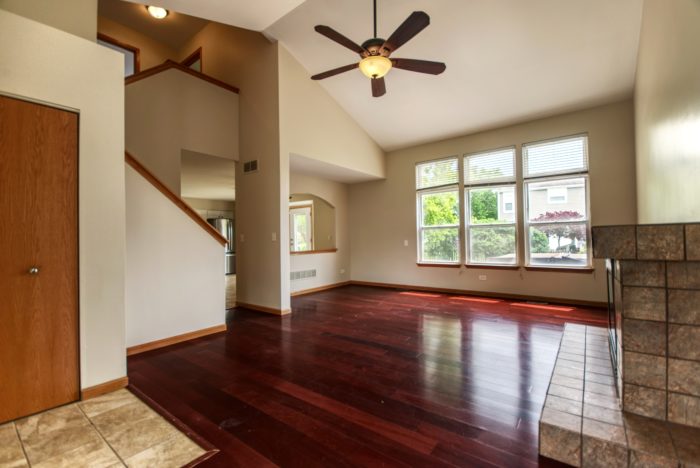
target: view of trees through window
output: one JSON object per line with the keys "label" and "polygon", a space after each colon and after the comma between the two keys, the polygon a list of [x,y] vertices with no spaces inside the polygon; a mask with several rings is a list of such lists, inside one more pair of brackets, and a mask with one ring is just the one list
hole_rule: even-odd
{"label": "view of trees through window", "polygon": [[423,231],[422,240],[422,255],[424,261],[455,262],[459,261],[459,208],[457,191],[446,191],[448,192],[428,193],[421,196],[421,206]]}

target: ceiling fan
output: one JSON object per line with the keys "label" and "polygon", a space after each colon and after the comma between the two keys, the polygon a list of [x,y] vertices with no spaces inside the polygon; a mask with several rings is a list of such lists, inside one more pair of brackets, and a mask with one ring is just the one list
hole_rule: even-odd
{"label": "ceiling fan", "polygon": [[372,96],[379,97],[386,93],[386,87],[384,77],[393,67],[409,71],[437,75],[443,72],[446,68],[445,63],[412,59],[390,58],[391,54],[411,39],[430,24],[430,18],[425,12],[415,11],[399,26],[389,38],[385,40],[377,37],[377,19],[376,0],[374,0],[374,37],[365,41],[361,46],[346,37],[328,26],[322,25],[315,26],[315,31],[359,54],[361,58],[359,62],[334,69],[311,76],[312,80],[321,80],[359,67],[363,74],[371,79]]}

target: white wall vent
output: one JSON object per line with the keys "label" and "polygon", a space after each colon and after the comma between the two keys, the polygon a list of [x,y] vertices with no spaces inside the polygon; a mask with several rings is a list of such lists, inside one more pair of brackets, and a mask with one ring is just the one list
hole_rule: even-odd
{"label": "white wall vent", "polygon": [[246,173],[250,173],[259,171],[258,170],[258,160],[252,160],[244,163],[244,168],[243,172]]}
{"label": "white wall vent", "polygon": [[292,281],[297,280],[311,278],[316,277],[316,269],[313,269],[309,270],[295,271],[290,273],[290,278]]}

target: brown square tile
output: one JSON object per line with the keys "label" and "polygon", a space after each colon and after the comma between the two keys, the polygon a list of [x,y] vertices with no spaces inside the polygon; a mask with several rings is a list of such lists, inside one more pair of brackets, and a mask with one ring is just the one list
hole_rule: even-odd
{"label": "brown square tile", "polygon": [[671,459],[675,459],[675,452],[670,433],[664,422],[644,417],[631,414],[625,414],[624,417],[626,425],[629,448],[635,450],[648,453],[653,453]]}
{"label": "brown square tile", "polygon": [[624,319],[623,324],[623,333],[622,338],[624,346],[626,350],[662,356],[666,356],[666,323],[646,320]]}
{"label": "brown square tile", "polygon": [[581,466],[585,468],[598,468],[627,467],[628,463],[628,451],[627,446],[606,441],[585,435],[582,438],[582,449]]}
{"label": "brown square tile", "polygon": [[584,355],[580,354],[572,354],[560,351],[558,356],[558,360],[564,359],[565,360],[579,362],[583,363],[585,358],[584,359]]}
{"label": "brown square tile", "polygon": [[668,425],[679,460],[687,466],[700,466],[700,428],[695,428],[673,424]]}
{"label": "brown square tile", "polygon": [[206,452],[183,434],[178,433],[177,435],[159,444],[149,448],[125,460],[126,464],[131,468],[150,468],[155,466],[172,467],[183,466],[203,455]]}
{"label": "brown square tile", "polygon": [[581,416],[582,414],[582,402],[568,399],[560,397],[553,395],[547,395],[544,406],[547,408],[551,408],[561,412],[569,413],[574,415]]}
{"label": "brown square tile", "polygon": [[648,225],[648,226],[637,226],[637,258],[641,260],[683,260],[685,256],[683,225]]}
{"label": "brown square tile", "polygon": [[582,378],[572,378],[564,376],[557,375],[553,375],[550,382],[553,384],[559,385],[572,388],[577,389],[582,391],[583,389],[584,382]]}
{"label": "brown square tile", "polygon": [[592,356],[587,356],[586,359],[586,363],[587,365],[591,365],[603,367],[612,367],[611,361],[609,356],[603,357],[603,358]]}
{"label": "brown square tile", "polygon": [[623,313],[625,318],[634,318],[644,320],[652,320],[666,322],[666,290],[661,288],[627,287],[623,287],[623,305],[624,311]]}
{"label": "brown square tile", "polygon": [[541,415],[540,422],[572,431],[580,433],[581,429],[582,419],[580,416],[557,410],[550,407],[544,407]]}
{"label": "brown square tile", "polygon": [[155,413],[146,405],[139,400],[126,404],[104,412],[90,419],[102,434],[107,438],[111,435],[122,431],[125,427],[133,424],[153,417]]}
{"label": "brown square tile", "polygon": [[602,366],[597,365],[593,364],[589,364],[591,365],[586,365],[586,373],[595,373],[604,375],[612,377],[613,375],[612,368],[610,365]]}
{"label": "brown square tile", "polygon": [[122,427],[120,431],[111,432],[109,436],[104,437],[110,445],[119,455],[123,459],[128,458],[138,453],[177,435],[179,431],[158,415],[154,415],[154,417],[143,419]]}
{"label": "brown square tile", "polygon": [[635,226],[594,226],[592,229],[592,234],[593,252],[594,258],[607,259],[632,259],[636,258]]}
{"label": "brown square tile", "polygon": [[101,438],[96,437],[89,442],[49,458],[39,463],[33,463],[31,467],[42,468],[71,467],[113,467],[122,466],[118,457]]}
{"label": "brown square tile", "polygon": [[7,423],[0,426],[0,466],[5,467],[23,467],[28,466],[22,448],[20,441],[15,428],[14,423]]}
{"label": "brown square tile", "polygon": [[[668,387],[670,391],[688,394],[700,397],[700,361],[693,361],[674,359],[669,359],[668,366]],[[700,345],[700,340],[698,343]]]}
{"label": "brown square tile", "polygon": [[666,391],[629,384],[624,384],[623,391],[623,407],[625,411],[636,414],[662,420],[666,420]]}
{"label": "brown square tile", "polygon": [[669,421],[685,425],[696,427],[700,427],[700,398],[692,396],[669,392],[668,395],[668,417]]}
{"label": "brown square tile", "polygon": [[696,289],[700,290],[700,262],[667,262],[667,272],[668,288],[679,289]]}
{"label": "brown square tile", "polygon": [[590,382],[609,385],[614,385],[615,383],[613,376],[588,372],[586,372],[585,377],[585,381],[586,383]]}
{"label": "brown square tile", "polygon": [[600,394],[606,396],[617,398],[617,392],[614,384],[604,384],[588,381],[585,385],[585,390],[588,392]]}
{"label": "brown square tile", "polygon": [[548,392],[549,395],[553,395],[572,400],[579,401],[583,401],[583,391],[581,390],[563,386],[555,384],[550,384]]}
{"label": "brown square tile", "polygon": [[564,366],[555,365],[554,372],[553,370],[553,375],[557,376],[563,376],[578,379],[582,379],[585,371],[581,368],[577,369],[578,368],[572,368]]}
{"label": "brown square tile", "polygon": [[695,223],[693,224],[687,224],[685,228],[686,254],[687,260],[700,260],[700,224]]}
{"label": "brown square tile", "polygon": [[540,422],[539,437],[539,454],[546,457],[574,466],[580,466],[581,458],[581,438],[580,431],[570,430]]}
{"label": "brown square tile", "polygon": [[583,418],[582,432],[584,436],[594,437],[604,441],[626,446],[626,440],[624,427],[617,425],[607,424],[607,423],[592,419]]}
{"label": "brown square tile", "polygon": [[584,394],[584,405],[589,404],[595,405],[601,407],[607,408],[613,410],[619,410],[620,408],[619,400],[615,397],[612,397],[607,395],[603,395],[596,393],[585,391]]}
{"label": "brown square tile", "polygon": [[666,268],[664,262],[656,261],[620,261],[622,283],[627,286],[658,287],[666,287]]}
{"label": "brown square tile", "polygon": [[583,414],[585,418],[601,421],[610,424],[621,426],[623,426],[622,413],[619,409],[613,409],[597,406],[586,402],[583,409]]}
{"label": "brown square tile", "polygon": [[102,413],[128,404],[140,401],[129,391],[125,389],[122,389],[108,394],[77,403],[88,418],[92,418]]}
{"label": "brown square tile", "polygon": [[668,300],[669,322],[673,323],[682,324],[700,325],[700,291],[688,290],[680,290],[668,289]]}
{"label": "brown square tile", "polygon": [[673,457],[665,457],[661,455],[634,450],[630,450],[629,468],[678,468],[678,460]]}
{"label": "brown square tile", "polygon": [[668,333],[669,337],[669,356],[685,359],[696,360],[700,360],[700,326],[680,325],[670,324]]}
{"label": "brown square tile", "polygon": [[649,355],[626,351],[623,352],[623,379],[625,383],[629,383],[647,386],[660,389],[666,389],[666,359],[662,357]]}

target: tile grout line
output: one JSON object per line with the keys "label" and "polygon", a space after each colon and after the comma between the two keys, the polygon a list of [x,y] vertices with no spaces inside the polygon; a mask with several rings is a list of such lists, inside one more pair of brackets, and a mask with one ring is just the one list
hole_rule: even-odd
{"label": "tile grout line", "polygon": [[28,466],[31,468],[32,465],[27,454],[24,446],[24,442],[23,442],[16,424],[15,422],[12,422],[14,428],[24,456]]}
{"label": "tile grout line", "polygon": [[76,406],[96,432],[109,448],[117,457],[124,467],[128,466],[127,465],[118,452],[112,446],[106,439],[99,429],[93,422],[89,416],[84,412],[80,405],[76,403]]}

